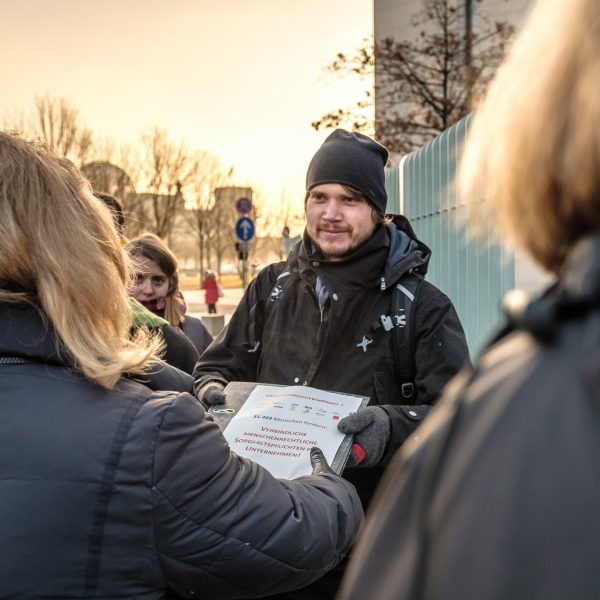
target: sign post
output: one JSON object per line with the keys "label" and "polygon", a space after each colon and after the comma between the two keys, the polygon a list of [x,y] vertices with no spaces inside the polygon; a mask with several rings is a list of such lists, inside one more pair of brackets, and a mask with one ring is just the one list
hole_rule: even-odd
{"label": "sign post", "polygon": [[247,283],[247,268],[248,246],[248,242],[254,237],[255,229],[253,221],[249,218],[245,216],[241,216],[236,222],[235,227],[235,233],[240,242],[240,252],[242,260],[242,285],[245,290]]}
{"label": "sign post", "polygon": [[239,198],[236,202],[236,209],[240,214],[244,215],[248,215],[252,210],[253,206],[251,201],[248,197],[243,197]]}

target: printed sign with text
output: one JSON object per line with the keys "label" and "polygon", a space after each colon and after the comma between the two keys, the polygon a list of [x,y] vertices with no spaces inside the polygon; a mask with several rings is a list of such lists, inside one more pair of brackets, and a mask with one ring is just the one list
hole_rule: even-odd
{"label": "printed sign with text", "polygon": [[224,430],[224,435],[233,451],[256,462],[270,471],[275,477],[289,479],[310,474],[312,470],[309,457],[310,448],[317,446],[322,450],[328,462],[332,463],[339,448],[346,436],[337,430],[337,425],[342,418],[358,410],[367,401],[363,397],[330,392],[304,386],[279,386],[257,385]]}

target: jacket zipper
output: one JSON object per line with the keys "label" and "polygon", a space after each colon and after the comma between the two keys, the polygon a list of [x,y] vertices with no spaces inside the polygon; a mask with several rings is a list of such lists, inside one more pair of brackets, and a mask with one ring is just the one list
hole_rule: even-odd
{"label": "jacket zipper", "polygon": [[319,308],[320,318],[320,324],[317,336],[317,350],[312,359],[307,373],[306,374],[306,380],[305,384],[310,385],[319,364],[323,352],[326,339],[326,332],[324,331],[325,315],[325,306],[327,303],[331,304],[331,298],[328,298],[326,302],[321,306],[319,303],[318,298],[314,290],[311,287],[310,290]]}

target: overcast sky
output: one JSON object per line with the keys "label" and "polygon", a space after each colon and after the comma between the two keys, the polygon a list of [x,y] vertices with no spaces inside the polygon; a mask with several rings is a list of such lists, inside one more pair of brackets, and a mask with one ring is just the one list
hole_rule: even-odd
{"label": "overcast sky", "polygon": [[282,189],[302,202],[303,183],[308,161],[327,133],[313,131],[309,124],[327,110],[351,103],[359,96],[358,85],[346,85],[323,74],[323,68],[340,51],[350,52],[372,31],[372,0],[27,0],[0,0],[0,48],[2,52],[0,114],[32,109],[35,95],[63,97],[80,110],[82,120],[98,135],[133,144],[154,124],[168,131],[173,140],[184,140],[190,148],[208,150],[220,158],[225,169],[233,166],[237,185],[258,184],[266,194],[279,194]]}

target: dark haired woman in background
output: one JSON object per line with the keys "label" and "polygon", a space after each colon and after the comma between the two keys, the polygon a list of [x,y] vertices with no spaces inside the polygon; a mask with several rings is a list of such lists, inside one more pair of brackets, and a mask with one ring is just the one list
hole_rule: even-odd
{"label": "dark haired woman in background", "polygon": [[213,339],[211,335],[198,318],[186,315],[186,304],[179,287],[178,264],[175,256],[159,237],[151,233],[145,233],[131,240],[127,245],[127,249],[134,260],[135,278],[130,292],[139,302],[154,313],[163,318],[172,326],[179,327],[192,342],[200,355]]}

